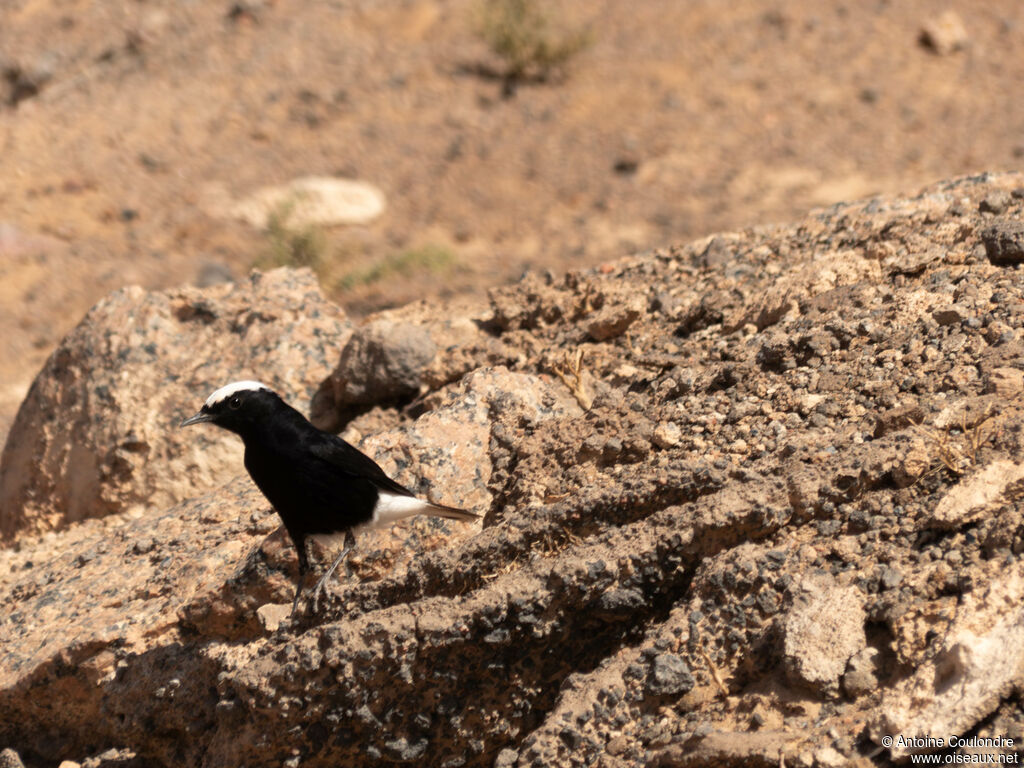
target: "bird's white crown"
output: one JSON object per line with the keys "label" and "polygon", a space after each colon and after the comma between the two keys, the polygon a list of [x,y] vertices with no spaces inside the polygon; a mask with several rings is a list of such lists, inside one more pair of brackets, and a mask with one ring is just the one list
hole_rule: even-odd
{"label": "bird's white crown", "polygon": [[242,391],[271,390],[266,385],[257,381],[245,380],[231,383],[224,386],[213,392],[208,398],[205,403],[206,408],[211,408],[218,403],[236,393]]}

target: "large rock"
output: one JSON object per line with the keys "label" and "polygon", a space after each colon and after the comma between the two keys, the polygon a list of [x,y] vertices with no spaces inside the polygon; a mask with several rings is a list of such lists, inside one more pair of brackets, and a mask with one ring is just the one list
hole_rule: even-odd
{"label": "large rock", "polygon": [[263,380],[302,409],[329,368],[328,361],[350,332],[343,312],[325,300],[311,272],[283,269],[254,275],[238,284],[150,293],[136,287],[124,288],[99,303],[59,345],[35,380],[11,430],[0,463],[0,533],[9,537],[20,531],[56,530],[78,520],[150,507],[164,507],[218,485],[240,471],[241,442],[223,431],[210,429],[177,430],[180,420],[195,412],[212,390],[229,381],[250,378]]}
{"label": "large rock", "polygon": [[403,405],[482,366],[508,363],[515,354],[482,327],[487,314],[486,307],[451,305],[438,309],[420,303],[380,313],[357,327],[340,351],[339,361],[330,375],[322,382],[313,399],[310,418],[321,429],[338,432],[356,416],[376,405]]}
{"label": "large rock", "polygon": [[392,403],[410,399],[419,393],[422,374],[435,356],[437,349],[428,329],[420,325],[378,319],[358,328],[341,351],[339,363],[328,379],[323,382],[314,401],[312,420],[322,428],[333,432],[340,428],[354,411],[378,403]]}
{"label": "large rock", "polygon": [[[0,742],[34,765],[109,753],[156,766],[499,766],[860,765],[905,756],[898,744],[886,755],[887,735],[1011,737],[1024,732],[1022,516],[1016,466],[1024,449],[1024,405],[990,385],[1024,366],[1024,272],[986,258],[983,201],[1006,192],[1002,217],[1022,219],[1024,176],[1007,175],[947,181],[915,197],[878,199],[817,212],[797,224],[722,236],[727,259],[703,241],[564,276],[536,276],[493,292],[493,316],[468,329],[466,347],[438,341],[432,321],[423,319],[439,352],[420,373],[412,401],[364,406],[345,432],[398,478],[429,498],[486,513],[473,525],[417,519],[360,542],[314,616],[288,622],[295,554],[265,504],[244,479],[167,509],[154,504],[18,542],[20,549],[0,549]],[[505,361],[496,366],[477,330],[494,341]],[[421,322],[411,313],[370,318],[411,323]],[[958,762],[970,762],[969,746],[957,747]]]}
{"label": "large rock", "polygon": [[492,430],[496,424],[511,423],[540,425],[553,420],[577,417],[581,414],[580,407],[563,388],[534,374],[511,371],[503,367],[479,369],[466,376],[455,386],[434,395],[425,403],[426,411],[412,426],[379,433],[362,441],[362,446],[391,476],[408,483],[410,487],[434,488],[439,495],[434,501],[447,504],[461,503],[471,509],[488,510],[493,502],[490,486]]}

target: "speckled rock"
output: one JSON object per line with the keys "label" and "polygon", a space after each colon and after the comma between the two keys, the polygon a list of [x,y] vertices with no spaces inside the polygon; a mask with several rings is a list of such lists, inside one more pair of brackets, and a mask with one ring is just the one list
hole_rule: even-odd
{"label": "speckled rock", "polygon": [[796,603],[783,622],[783,658],[794,682],[818,689],[827,694],[837,694],[839,681],[851,658],[866,646],[864,627],[866,616],[862,603],[862,595],[856,587],[840,587],[828,576],[821,577],[811,576],[800,583]]}
{"label": "speckled rock", "polygon": [[653,658],[647,684],[647,688],[650,693],[656,695],[680,695],[692,689],[694,685],[694,679],[688,667],[682,658],[675,654],[662,653]]}
{"label": "speckled rock", "polygon": [[1024,262],[1024,222],[1013,218],[1005,218],[988,225],[982,230],[982,240],[989,258],[994,264],[1007,265],[1012,265]]}
{"label": "speckled rock", "polygon": [[[96,723],[103,720],[95,693],[115,681],[125,661],[160,648],[166,656],[168,643],[181,629],[180,611],[187,615],[192,601],[208,602],[225,584],[233,583],[231,606],[222,598],[221,625],[237,632],[256,632],[248,613],[277,593],[287,594],[288,579],[279,563],[275,572],[256,554],[253,567],[262,567],[264,579],[252,583],[239,574],[247,555],[276,525],[275,517],[250,482],[240,479],[217,492],[169,509],[153,508],[135,519],[118,515],[89,520],[66,531],[57,552],[52,537],[26,542],[17,555],[5,560],[0,579],[6,604],[0,627],[0,721],[26,724],[20,745],[51,760],[87,756],[79,751],[69,751],[61,745],[89,743]],[[153,680],[153,688],[167,687],[169,679],[188,680],[185,670]],[[79,706],[47,707],[52,697],[79,700]],[[70,596],[59,586],[61,582],[75,585]],[[62,739],[52,739],[51,732],[62,732]],[[189,685],[175,695],[185,696]]]}
{"label": "speckled rock", "polygon": [[511,357],[503,344],[480,327],[485,313],[480,307],[446,307],[441,313],[417,305],[381,313],[355,329],[340,353],[340,359],[331,374],[323,380],[313,399],[310,418],[320,429],[339,432],[356,416],[379,404],[389,405],[404,404],[418,396],[440,387],[481,366],[507,363]]}
{"label": "speckled rock", "polygon": [[869,646],[862,649],[851,657],[842,680],[843,691],[852,698],[870,694],[877,690],[879,682],[881,654],[878,649]]}
{"label": "speckled rock", "polygon": [[949,491],[938,503],[925,523],[928,527],[953,528],[975,520],[988,513],[996,504],[1012,502],[1024,489],[1024,464],[1005,460],[994,462],[966,477]]}
{"label": "speckled rock", "polygon": [[[916,667],[911,677],[884,691],[880,709],[872,724],[873,736],[878,741],[884,734],[900,734],[908,738],[922,738],[938,734],[956,735],[964,733],[997,708],[999,700],[1024,684],[1024,571],[1024,565],[1019,563],[1010,569],[988,566],[985,593],[969,596],[949,620],[942,638],[936,641],[933,656]],[[889,752],[896,760],[914,752],[930,751],[895,744]]]}
{"label": "speckled rock", "polygon": [[425,412],[410,426],[376,434],[361,441],[363,450],[376,459],[389,474],[412,488],[434,488],[439,495],[433,500],[445,504],[459,504],[475,510],[489,510],[493,501],[490,486],[492,472],[490,452],[493,426],[499,424],[532,425],[536,428],[549,421],[581,416],[581,409],[564,388],[533,374],[498,368],[479,368],[453,386],[426,399],[423,405]]}
{"label": "speckled rock", "polygon": [[350,331],[343,312],[324,299],[311,272],[282,269],[267,273],[256,273],[241,283],[149,293],[135,286],[117,292],[96,305],[50,357],[19,410],[0,461],[0,534],[9,537],[20,531],[38,532],[59,529],[75,521],[154,506],[162,507],[217,486],[240,471],[241,444],[231,435],[211,428],[178,433],[176,424],[196,411],[212,390],[230,381],[251,378],[264,381],[302,409],[329,368],[329,360]]}
{"label": "speckled rock", "polygon": [[414,324],[397,323],[379,319],[357,328],[344,347],[337,367],[322,387],[314,412],[314,421],[322,428],[334,431],[339,426],[335,422],[336,412],[351,406],[362,406],[406,400],[419,393],[421,374],[436,354],[436,347],[427,328]]}

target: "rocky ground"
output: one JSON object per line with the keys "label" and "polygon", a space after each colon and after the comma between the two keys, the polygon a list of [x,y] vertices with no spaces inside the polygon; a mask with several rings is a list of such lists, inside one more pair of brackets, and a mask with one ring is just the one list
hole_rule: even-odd
{"label": "rocky ground", "polygon": [[[567,274],[533,273],[475,305],[414,304],[355,325],[312,309],[324,302],[302,274],[274,272],[257,278],[299,296],[254,301],[245,323],[227,290],[117,294],[91,313],[44,367],[16,423],[0,469],[7,547],[0,551],[0,741],[30,766],[73,760],[83,765],[307,766],[416,764],[438,766],[879,766],[904,761],[914,748],[885,737],[1000,737],[1024,745],[1024,521],[1019,507],[1024,478],[1024,175],[1006,174],[945,181],[909,198],[884,197],[819,210],[793,224],[737,231]],[[319,385],[305,376],[275,381],[321,424],[341,429],[401,481],[436,500],[478,509],[484,518],[473,526],[422,519],[364,541],[318,616],[287,620],[296,560],[270,509],[239,471],[237,456],[213,443],[223,476],[215,477],[188,441],[217,441],[220,435],[171,433],[175,421],[193,412],[240,345],[270,365],[288,350],[339,365]],[[39,500],[66,492],[95,445],[120,439],[133,420],[148,426],[147,437],[106,488],[87,488],[75,516],[56,514]],[[119,399],[105,392],[122,367],[124,327],[152,336],[152,349],[125,374],[142,383]],[[86,449],[46,464],[26,485],[9,470],[25,440],[49,458],[70,441]],[[184,369],[173,341],[189,333],[195,368]],[[946,752],[967,760],[986,749],[955,746]]]}

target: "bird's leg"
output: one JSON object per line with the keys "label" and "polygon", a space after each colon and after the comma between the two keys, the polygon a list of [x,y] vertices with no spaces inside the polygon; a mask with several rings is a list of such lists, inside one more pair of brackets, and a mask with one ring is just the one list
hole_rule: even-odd
{"label": "bird's leg", "polygon": [[301,597],[306,576],[309,571],[309,562],[306,547],[307,541],[302,538],[296,546],[298,557],[299,573],[295,596],[292,607],[291,616],[294,616],[297,610],[300,598]]}
{"label": "bird's leg", "polygon": [[331,565],[315,585],[312,595],[314,614],[317,610],[318,597],[325,584],[353,547],[355,543],[355,537],[351,530],[347,530],[345,537],[344,546],[341,552],[335,559]]}

